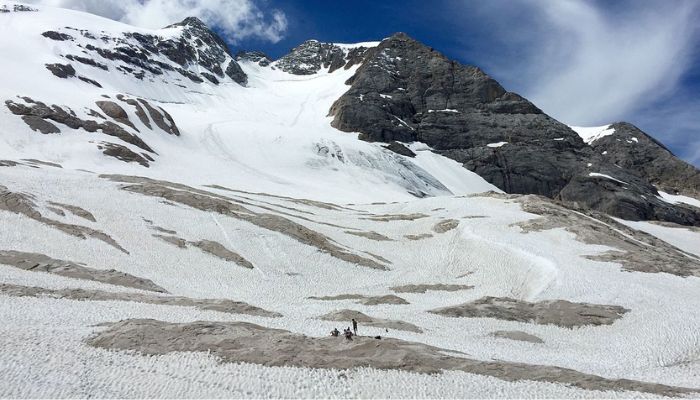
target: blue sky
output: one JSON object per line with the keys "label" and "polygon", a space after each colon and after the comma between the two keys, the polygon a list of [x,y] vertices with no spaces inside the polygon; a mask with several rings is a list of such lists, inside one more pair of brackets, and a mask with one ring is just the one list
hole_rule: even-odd
{"label": "blue sky", "polygon": [[307,39],[347,43],[382,39],[400,30],[460,62],[479,66],[510,90],[525,96],[551,116],[571,125],[596,126],[618,121],[629,121],[663,142],[677,155],[700,167],[700,14],[700,0],[507,0],[377,1],[357,0],[335,1],[305,0],[24,0],[30,2],[83,10],[139,26],[157,28],[194,14],[218,30],[233,49],[262,50],[275,59]]}

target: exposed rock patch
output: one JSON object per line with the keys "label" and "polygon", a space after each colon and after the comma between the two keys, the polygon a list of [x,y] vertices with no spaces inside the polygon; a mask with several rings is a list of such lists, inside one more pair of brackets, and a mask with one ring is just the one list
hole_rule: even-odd
{"label": "exposed rock patch", "polygon": [[507,298],[485,297],[471,302],[432,310],[428,312],[449,317],[488,318],[539,324],[551,324],[567,328],[571,328],[589,325],[610,325],[630,310],[619,306],[582,303],[574,303],[563,300],[552,300],[533,303]]}
{"label": "exposed rock patch", "polygon": [[61,133],[60,129],[54,124],[39,117],[34,115],[24,115],[20,118],[34,131],[37,131],[43,134]]}
{"label": "exposed rock patch", "polygon": [[46,68],[54,75],[60,78],[68,78],[76,76],[76,72],[72,65],[68,64],[52,63],[54,64],[45,64]]}
{"label": "exposed rock patch", "polygon": [[407,285],[391,287],[390,289],[398,293],[425,293],[428,291],[445,291],[452,292],[462,290],[468,290],[474,287],[469,285],[455,284],[410,284],[412,285]]}
{"label": "exposed rock patch", "polygon": [[608,246],[616,249],[597,255],[585,256],[590,260],[620,263],[625,270],[652,273],[663,272],[680,276],[691,276],[700,277],[700,261],[695,257],[647,233],[630,228],[601,213],[583,210],[579,212],[571,210],[539,196],[523,196],[515,198],[524,210],[542,217],[526,221],[516,224],[526,233],[559,228],[563,228],[576,235],[576,239],[584,243]]}
{"label": "exposed rock patch", "polygon": [[368,296],[356,294],[340,294],[342,295],[330,296],[324,296],[318,297],[314,296],[308,297],[308,299],[328,301],[349,300],[357,300],[357,304],[370,305],[374,305],[387,304],[398,305],[411,304],[402,298],[394,295],[374,296]]}
{"label": "exposed rock patch", "polygon": [[398,370],[422,373],[439,373],[445,370],[453,370],[493,377],[507,381],[518,381],[525,380],[563,384],[587,390],[614,391],[634,391],[673,397],[698,393],[697,389],[690,389],[623,379],[610,379],[559,367],[495,361],[480,361],[448,355],[441,349],[418,343],[389,338],[380,340],[359,336],[350,341],[340,338],[329,337],[313,338],[283,330],[266,328],[258,325],[241,322],[213,322],[171,323],[154,320],[133,319],[103,325],[104,329],[87,341],[90,346],[114,350],[126,350],[139,352],[145,355],[160,355],[175,352],[207,352],[224,362],[257,364],[267,366],[336,369],[348,369],[369,367],[384,370]]}
{"label": "exposed rock patch", "polygon": [[126,146],[109,142],[102,142],[98,145],[98,149],[102,151],[104,155],[115,158],[121,161],[129,163],[133,162],[147,168],[150,166],[149,161],[155,161],[150,156],[139,154],[133,151]]}
{"label": "exposed rock patch", "polygon": [[182,249],[186,249],[187,247],[187,241],[181,238],[174,236],[155,234],[152,235],[152,236],[160,239],[168,243],[176,246]]}
{"label": "exposed rock patch", "polygon": [[194,242],[189,242],[190,245],[200,248],[203,251],[227,261],[233,262],[239,265],[250,269],[254,268],[253,264],[238,254],[228,249],[218,242],[209,240],[201,240]]}
{"label": "exposed rock patch", "polygon": [[407,147],[399,142],[393,141],[387,145],[383,147],[398,154],[412,158],[416,156],[416,154]]}
{"label": "exposed rock patch", "polygon": [[412,234],[404,235],[405,238],[411,240],[420,240],[433,237],[433,235],[428,233],[423,233],[425,234]]}
{"label": "exposed rock patch", "polygon": [[77,117],[73,111],[66,107],[67,111],[58,105],[48,106],[42,102],[34,100],[28,97],[20,97],[25,103],[20,103],[9,100],[5,101],[6,106],[13,114],[23,116],[33,116],[63,124],[73,129],[77,129],[81,128],[88,132],[95,132],[100,130],[105,134],[116,137],[126,142],[134,145],[146,151],[153,153],[153,150],[142,140],[137,136],[130,133],[120,126],[110,121],[99,122],[92,120],[84,120]]}
{"label": "exposed rock patch", "polygon": [[171,306],[193,307],[202,310],[215,311],[233,314],[241,314],[265,317],[281,317],[279,313],[271,312],[247,303],[223,299],[200,299],[177,296],[161,296],[136,293],[122,293],[97,290],[75,289],[50,289],[38,287],[32,287],[0,283],[0,294],[22,297],[48,297],[62,299],[86,301],[122,301]]}
{"label": "exposed rock patch", "polygon": [[38,210],[30,195],[19,193],[9,191],[6,187],[0,185],[0,209],[22,215],[73,236],[83,239],[90,237],[104,242],[123,252],[128,254],[128,251],[122,247],[111,237],[105,233],[88,227],[63,223],[44,217]]}
{"label": "exposed rock patch", "polygon": [[31,165],[35,165],[38,166],[38,165],[51,167],[56,168],[63,168],[60,164],[41,160],[33,159],[23,159],[21,160]]}
{"label": "exposed rock patch", "polygon": [[448,219],[439,222],[434,225],[432,229],[435,232],[439,234],[447,232],[454,229],[459,225],[459,221],[457,220],[452,219]]}
{"label": "exposed rock patch", "polygon": [[377,241],[391,241],[393,240],[386,236],[373,231],[366,232],[364,231],[345,231],[345,233],[353,235],[358,236]]}
{"label": "exposed rock patch", "polygon": [[88,280],[120,286],[155,292],[167,293],[167,291],[150,280],[111,269],[109,270],[103,270],[87,267],[74,262],[55,259],[42,254],[13,251],[0,250],[0,263],[25,270],[35,272],[44,272],[72,278]]}
{"label": "exposed rock patch", "polygon": [[520,331],[496,331],[491,334],[495,337],[513,340],[519,341],[523,341],[533,343],[545,343],[542,339],[536,336]]}
{"label": "exposed rock patch", "polygon": [[[423,330],[417,326],[407,322],[395,320],[382,319],[371,317],[358,311],[345,309],[339,311],[333,312],[319,317],[319,319],[331,321],[347,322],[349,324],[352,319],[356,320],[360,326],[364,324],[365,325],[379,328],[400,330],[417,333],[423,333]],[[360,327],[357,331],[361,331]]]}
{"label": "exposed rock patch", "polygon": [[186,249],[188,245],[196,247],[208,254],[215,256],[229,262],[233,262],[245,268],[253,269],[254,267],[252,263],[237,253],[230,250],[218,242],[209,240],[189,241],[179,237],[169,235],[153,234],[152,236],[183,249]]}
{"label": "exposed rock patch", "polygon": [[104,100],[105,101],[96,101],[96,105],[108,116],[115,120],[132,128],[133,129],[138,131],[131,121],[129,119],[128,115],[124,109],[116,103],[112,101]]}
{"label": "exposed rock patch", "polygon": [[163,198],[169,201],[181,204],[204,211],[213,212],[246,221],[264,229],[280,233],[290,237],[304,244],[312,246],[334,257],[351,263],[376,269],[387,269],[385,266],[373,260],[350,252],[337,245],[329,238],[300,224],[278,215],[254,212],[226,197],[217,194],[175,183],[155,180],[147,178],[118,175],[102,175],[102,177],[113,181],[132,184],[122,186],[123,190],[150,196]]}
{"label": "exposed rock patch", "polygon": [[55,207],[58,207],[68,211],[72,214],[92,222],[96,222],[94,215],[88,211],[78,206],[61,203],[51,201],[48,203]]}
{"label": "exposed rock patch", "polygon": [[700,170],[678,158],[661,143],[635,126],[625,122],[611,124],[610,129],[614,130],[613,134],[596,139],[590,145],[598,153],[606,152],[604,157],[608,161],[627,169],[638,172],[654,185],[671,194],[682,194],[694,197],[700,197]]}
{"label": "exposed rock patch", "polygon": [[385,222],[396,221],[413,221],[417,219],[428,217],[428,215],[420,213],[413,213],[411,214],[395,214],[375,215],[368,218],[362,218],[369,220]]}
{"label": "exposed rock patch", "polygon": [[46,31],[42,33],[42,37],[43,36],[52,40],[58,41],[62,41],[75,40],[72,36],[67,34],[54,31]]}
{"label": "exposed rock patch", "polygon": [[346,51],[342,48],[332,43],[323,43],[316,40],[308,40],[300,45],[292,49],[290,53],[277,60],[273,65],[284,71],[296,75],[309,75],[314,74],[323,69],[327,69],[329,74],[342,67],[347,69],[363,60],[368,48],[362,46]]}
{"label": "exposed rock patch", "polygon": [[66,59],[73,61],[79,62],[83,64],[98,68],[107,71],[109,70],[108,66],[104,64],[98,62],[93,59],[76,55],[75,55],[70,54],[65,56]]}
{"label": "exposed rock patch", "polygon": [[162,130],[172,135],[179,136],[180,132],[172,116],[163,109],[159,107],[160,111],[158,110],[147,101],[144,99],[138,99],[138,101],[145,106],[151,118],[158,127]]}

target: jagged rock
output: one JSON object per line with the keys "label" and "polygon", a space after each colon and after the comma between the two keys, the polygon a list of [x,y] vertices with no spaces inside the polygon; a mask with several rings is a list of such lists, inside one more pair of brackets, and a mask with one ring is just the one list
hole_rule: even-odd
{"label": "jagged rock", "polygon": [[236,54],[235,59],[237,61],[246,61],[254,63],[264,67],[270,65],[272,61],[265,53],[258,51],[240,51]]}
{"label": "jagged rock", "polygon": [[60,78],[65,78],[74,77],[76,74],[76,72],[72,65],[68,64],[52,63],[54,64],[45,64],[46,68],[50,71],[56,76]]}
{"label": "jagged rock", "polygon": [[42,36],[56,41],[60,41],[75,40],[72,36],[67,34],[54,31],[47,31],[42,33]]}
{"label": "jagged rock", "polygon": [[98,82],[89,78],[82,76],[78,76],[78,79],[82,81],[93,85],[97,87],[102,88],[102,85]]}
{"label": "jagged rock", "polygon": [[138,101],[130,98],[126,98],[123,94],[119,94],[115,97],[121,101],[125,102],[135,108],[135,112],[140,121],[149,129],[152,129],[149,118],[144,110],[141,106]]}
{"label": "jagged rock", "polygon": [[180,132],[174,120],[170,114],[166,111],[163,108],[159,107],[160,111],[156,110],[149,102],[144,99],[139,98],[138,101],[145,106],[151,118],[158,127],[164,131],[175,136],[179,136]]}
{"label": "jagged rock", "polygon": [[99,150],[102,150],[104,155],[116,158],[122,161],[127,162],[134,162],[148,168],[149,166],[149,161],[143,156],[131,150],[125,146],[113,143],[107,142],[102,142],[98,147]]}
{"label": "jagged rock", "polygon": [[286,72],[297,75],[306,75],[315,74],[323,68],[331,72],[345,66],[346,69],[363,59],[367,48],[365,47],[359,47],[351,49],[347,52],[342,48],[332,43],[322,43],[316,40],[308,40],[291,50],[291,52],[278,60],[274,64],[275,66]]}
{"label": "jagged rock", "polygon": [[28,97],[20,97],[24,100],[25,104],[19,103],[9,100],[5,102],[6,105],[11,112],[16,115],[26,116],[30,115],[39,117],[45,120],[48,119],[65,125],[73,129],[77,129],[82,128],[89,132],[95,132],[99,130],[108,135],[117,137],[126,142],[141,148],[149,152],[154,152],[151,148],[137,136],[128,132],[118,125],[110,121],[101,122],[101,123],[91,120],[84,120],[76,117],[72,110],[66,111],[61,107],[56,105],[48,106],[42,102],[34,100]]}
{"label": "jagged rock", "polygon": [[40,117],[32,115],[23,115],[22,120],[34,131],[38,131],[43,134],[60,133],[60,129],[50,122],[45,120]]}
{"label": "jagged rock", "polygon": [[243,71],[238,63],[232,60],[228,65],[225,72],[226,75],[236,82],[242,85],[247,84],[247,75]]}
{"label": "jagged rock", "polygon": [[70,55],[70,54],[65,56],[66,59],[73,61],[79,62],[83,64],[91,66],[102,69],[103,70],[108,71],[109,69],[107,65],[100,63],[90,58],[78,56],[76,55]]}
{"label": "jagged rock", "polygon": [[124,109],[113,101],[95,101],[96,105],[108,116],[121,123],[127,125],[132,128],[138,131],[131,121],[129,119],[128,115]]}
{"label": "jagged rock", "polygon": [[[700,225],[700,211],[687,211],[658,200],[655,187],[631,170],[618,167],[595,152],[569,127],[551,118],[521,96],[508,91],[477,67],[462,65],[399,32],[368,51],[362,65],[348,82],[351,88],[333,104],[330,110],[333,126],[346,132],[360,132],[360,138],[367,141],[400,142],[420,141],[426,143],[438,153],[455,160],[507,193],[538,194],[561,199],[576,205],[608,212],[616,216],[635,220],[652,218],[688,225]],[[590,179],[589,172],[608,174],[629,185],[611,191],[609,184]],[[590,170],[588,164],[596,165],[597,171]]]}
{"label": "jagged rock", "polygon": [[598,154],[607,153],[602,157],[607,161],[637,173],[661,190],[673,194],[682,194],[698,198],[700,194],[700,170],[689,164],[679,159],[661,143],[633,125],[625,122],[611,124],[610,128],[615,130],[613,134],[599,138],[589,144]]}
{"label": "jagged rock", "polygon": [[409,157],[414,157],[417,155],[407,147],[404,145],[400,143],[395,141],[392,141],[387,145],[383,147],[394,152],[401,155]]}

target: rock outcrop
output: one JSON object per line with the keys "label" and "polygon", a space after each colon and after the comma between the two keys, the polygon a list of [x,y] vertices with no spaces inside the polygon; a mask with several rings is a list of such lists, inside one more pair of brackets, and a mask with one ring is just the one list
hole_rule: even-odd
{"label": "rock outcrop", "polygon": [[[477,67],[463,65],[399,32],[367,51],[362,65],[348,82],[352,86],[331,106],[332,126],[347,132],[360,132],[359,139],[381,142],[424,142],[438,153],[455,160],[507,193],[538,194],[561,199],[581,207],[596,209],[626,219],[656,219],[690,225],[700,225],[700,212],[681,210],[658,199],[656,188],[643,176],[608,161],[589,146],[569,127],[550,117],[523,97],[506,90],[497,82]],[[601,174],[615,178],[607,181],[599,179]],[[311,43],[304,47],[310,52]]]}
{"label": "rock outcrop", "polygon": [[291,50],[291,52],[274,62],[274,66],[286,72],[297,75],[309,75],[317,73],[322,69],[326,69],[331,72],[343,67],[347,69],[354,65],[358,64],[363,61],[365,53],[371,48],[363,46],[351,47],[353,48],[344,47],[331,43],[323,43],[316,40],[308,40]]}
{"label": "rock outcrop", "polygon": [[632,124],[624,122],[618,122],[610,126],[614,133],[597,139],[590,143],[591,147],[607,161],[624,168],[637,173],[661,190],[673,194],[681,194],[700,198],[700,170],[676,157],[672,152],[661,143]]}

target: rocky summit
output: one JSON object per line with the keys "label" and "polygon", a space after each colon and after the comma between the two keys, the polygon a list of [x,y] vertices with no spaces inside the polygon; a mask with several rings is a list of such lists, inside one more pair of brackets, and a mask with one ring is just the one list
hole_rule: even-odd
{"label": "rocky summit", "polygon": [[676,157],[658,140],[625,121],[597,127],[568,126],[525,98],[508,90],[478,67],[461,64],[403,33],[364,43],[303,42],[276,60],[261,52],[234,48],[200,19],[191,17],[158,29],[144,29],[74,10],[0,0],[0,143],[0,398],[494,398],[613,398],[698,397],[700,315],[700,171]]}
{"label": "rocky summit", "polygon": [[[519,95],[508,91],[477,67],[461,65],[400,32],[383,41],[368,53],[363,64],[349,81],[350,89],[332,105],[333,126],[343,131],[360,132],[359,139],[383,142],[424,142],[440,154],[460,162],[465,167],[508,193],[539,194],[565,201],[577,207],[599,210],[622,218],[663,220],[688,225],[700,224],[700,214],[695,210],[675,207],[658,199],[658,193],[652,183],[662,182],[650,176],[673,175],[684,181],[690,174],[694,179],[696,189],[700,174],[697,169],[679,160],[662,147],[652,154],[657,165],[643,168],[660,172],[638,175],[636,165],[650,162],[650,155],[637,151],[628,153],[624,163],[610,157],[603,157],[595,150],[605,147],[604,143],[595,147],[588,146],[573,130],[543,113],[540,109]],[[600,173],[616,179],[600,179]]]}

